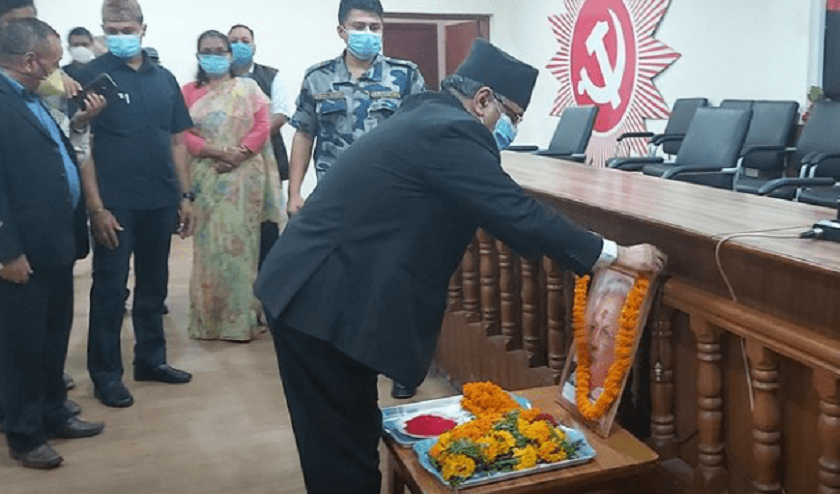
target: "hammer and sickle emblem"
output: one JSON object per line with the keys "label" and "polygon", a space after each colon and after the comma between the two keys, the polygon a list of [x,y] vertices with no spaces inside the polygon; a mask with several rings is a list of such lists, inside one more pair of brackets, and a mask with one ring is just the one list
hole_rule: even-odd
{"label": "hammer and sickle emblem", "polygon": [[590,78],[586,68],[581,68],[579,81],[577,90],[581,95],[586,94],[597,104],[603,104],[610,103],[615,111],[621,104],[621,97],[619,92],[623,81],[626,62],[626,48],[623,30],[620,21],[612,9],[608,9],[609,13],[616,31],[617,47],[617,57],[615,67],[611,66],[605,42],[605,37],[609,32],[609,24],[604,21],[598,21],[585,42],[588,55],[595,55],[605,84],[603,87],[594,84]]}

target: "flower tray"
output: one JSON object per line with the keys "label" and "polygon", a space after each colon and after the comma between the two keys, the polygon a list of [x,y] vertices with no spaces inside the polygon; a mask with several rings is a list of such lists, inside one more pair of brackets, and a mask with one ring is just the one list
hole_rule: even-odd
{"label": "flower tray", "polygon": [[567,440],[576,447],[575,456],[559,462],[548,464],[540,464],[532,468],[518,471],[490,473],[482,473],[460,483],[456,486],[445,481],[441,475],[433,465],[429,453],[438,439],[427,439],[413,443],[413,448],[417,455],[420,464],[443,484],[455,489],[459,489],[487,484],[571,467],[589,462],[597,455],[581,431],[560,425],[559,427],[566,434]]}

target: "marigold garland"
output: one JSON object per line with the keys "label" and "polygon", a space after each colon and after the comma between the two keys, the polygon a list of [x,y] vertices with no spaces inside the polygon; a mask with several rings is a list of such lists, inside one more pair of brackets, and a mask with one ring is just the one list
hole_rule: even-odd
{"label": "marigold garland", "polygon": [[643,276],[638,277],[626,299],[619,318],[619,328],[614,346],[615,360],[611,365],[604,383],[603,392],[593,405],[589,398],[591,387],[591,357],[589,353],[587,329],[586,323],[587,295],[590,275],[576,278],[574,294],[573,323],[577,353],[576,388],[576,401],[580,414],[588,420],[595,421],[602,417],[609,409],[620,393],[623,380],[633,361],[633,349],[636,339],[636,331],[641,309],[649,287],[649,280]]}

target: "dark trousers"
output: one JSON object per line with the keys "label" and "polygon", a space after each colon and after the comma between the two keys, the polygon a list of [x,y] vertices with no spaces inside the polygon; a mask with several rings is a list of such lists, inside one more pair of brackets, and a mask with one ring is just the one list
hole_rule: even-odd
{"label": "dark trousers", "polygon": [[163,309],[168,287],[168,264],[173,226],[179,210],[173,207],[159,210],[110,210],[124,230],[118,233],[120,244],[113,251],[95,243],[93,262],[93,284],[91,289],[88,349],[88,369],[95,385],[101,387],[122,378],[123,368],[121,355],[120,334],[125,312],[125,300],[130,258],[134,254],[135,281],[132,320],[135,334],[134,365],[155,366],[166,363],[166,345],[163,327]]}
{"label": "dark trousers", "polygon": [[354,361],[328,344],[272,320],[271,326],[287,403],[291,418],[308,494],[379,494],[381,479],[378,448],[382,429],[381,413],[378,407],[377,372]]}
{"label": "dark trousers", "polygon": [[73,282],[72,265],[59,268],[34,268],[34,273],[27,284],[14,284],[0,280],[0,395],[3,399],[4,423],[9,447],[20,452],[27,452],[47,442],[46,430],[64,424],[71,416],[64,404],[67,398],[67,391],[62,377],[73,318]]}
{"label": "dark trousers", "polygon": [[261,267],[269,252],[279,237],[279,226],[276,222],[267,221],[260,224],[261,225],[260,246],[258,267]]}

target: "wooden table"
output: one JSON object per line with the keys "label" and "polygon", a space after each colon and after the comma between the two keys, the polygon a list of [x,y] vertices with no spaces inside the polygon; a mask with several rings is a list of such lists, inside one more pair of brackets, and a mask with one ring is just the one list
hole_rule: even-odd
{"label": "wooden table", "polygon": [[[585,435],[597,453],[596,458],[587,464],[486,485],[458,490],[470,494],[517,494],[532,493],[567,492],[612,482],[652,470],[658,458],[657,454],[624,430],[620,428],[606,440],[584,428]],[[413,449],[403,447],[386,436],[385,442],[389,455],[389,494],[402,494],[406,487],[414,494],[449,493],[454,492],[442,484],[420,465]],[[521,390],[516,393],[531,401],[533,406],[560,418],[564,424],[573,424],[572,419],[556,400],[557,386]]]}

